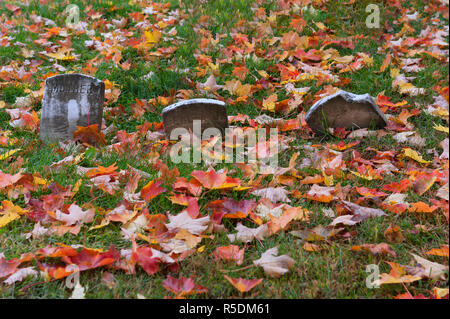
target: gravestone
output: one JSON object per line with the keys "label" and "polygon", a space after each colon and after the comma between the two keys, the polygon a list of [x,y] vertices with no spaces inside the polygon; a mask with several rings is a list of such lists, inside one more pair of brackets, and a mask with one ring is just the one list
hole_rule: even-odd
{"label": "gravestone", "polygon": [[[162,110],[162,114],[165,133],[167,138],[170,138],[172,130],[179,128],[190,130],[195,133],[201,133],[208,128],[217,128],[222,131],[224,129],[228,126],[228,118],[226,109],[226,105],[224,102],[212,99],[199,98],[181,101],[166,107]],[[201,120],[201,131],[197,132],[195,131],[193,126],[194,120]]]}
{"label": "gravestone", "polygon": [[85,126],[97,124],[100,131],[102,122],[105,87],[104,82],[93,77],[81,74],[64,74],[47,78],[45,82],[40,127],[40,139],[46,141],[65,141],[73,138],[73,132],[77,130],[77,126]]}
{"label": "gravestone", "polygon": [[344,128],[348,129],[371,128],[381,128],[387,126],[387,119],[377,105],[372,97],[368,94],[359,95],[341,90],[336,93],[326,97],[318,101],[310,108],[305,116],[305,120],[310,128],[317,134],[323,134],[328,131],[328,128]]}

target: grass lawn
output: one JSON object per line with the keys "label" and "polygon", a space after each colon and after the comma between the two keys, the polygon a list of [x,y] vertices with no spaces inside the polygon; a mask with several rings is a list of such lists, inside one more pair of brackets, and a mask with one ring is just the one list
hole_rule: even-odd
{"label": "grass lawn", "polygon": [[[106,251],[113,245],[117,251],[132,249],[132,241],[123,234],[122,227],[136,232],[136,245],[161,250],[163,231],[149,227],[152,215],[177,215],[186,208],[170,200],[174,193],[182,194],[158,163],[190,180],[194,171],[208,171],[210,163],[175,165],[168,156],[169,143],[163,138],[153,138],[164,107],[185,98],[207,97],[226,101],[229,116],[246,115],[253,120],[264,114],[296,126],[281,132],[289,147],[279,153],[279,167],[287,167],[294,161],[293,170],[277,177],[256,172],[253,180],[236,164],[216,163],[214,170],[228,169],[227,176],[240,179],[243,190],[205,190],[197,198],[201,216],[213,216],[207,204],[223,198],[261,201],[251,191],[267,187],[284,187],[292,207],[299,207],[308,212],[308,219],[290,221],[286,227],[260,240],[231,243],[227,235],[234,233],[239,222],[250,228],[258,226],[252,218],[222,218],[223,230],[193,235],[197,241],[184,256],[171,252],[176,266],[162,263],[156,273],[148,274],[138,261],[134,273],[128,273],[115,264],[80,271],[79,281],[87,298],[160,298],[177,296],[162,284],[169,275],[176,278],[193,276],[195,283],[208,288],[207,293],[185,294],[186,298],[390,298],[397,296],[448,296],[448,78],[448,1],[306,0],[289,1],[197,0],[155,2],[145,1],[10,1],[0,2],[0,208],[0,298],[69,298],[74,291],[66,285],[66,279],[53,276],[48,265],[65,265],[64,258],[46,256],[37,259],[38,250],[48,246],[75,245]],[[105,134],[106,145],[98,146],[79,143],[66,148],[57,144],[43,144],[39,138],[39,123],[45,79],[53,75],[72,72],[93,75],[106,84],[105,125],[112,128]],[[373,96],[389,120],[389,126],[356,138],[339,131],[322,136],[312,134],[302,121],[306,111],[320,98],[333,93],[337,89]],[[328,225],[343,212],[342,200],[381,210],[387,215],[363,220],[355,225],[338,225],[335,237],[308,236],[302,240],[296,234]],[[296,263],[282,276],[275,278],[253,264],[264,252],[278,246],[278,253],[292,258]],[[77,230],[54,219],[56,210],[66,210],[73,202],[84,210],[95,209],[94,219]],[[107,186],[93,186],[92,179],[78,168],[107,167],[117,165],[116,189],[108,193]],[[7,261],[27,253],[36,254],[17,268],[32,267],[37,273],[10,284],[6,283]],[[405,274],[391,274],[398,282],[389,283],[384,274],[380,288],[371,289],[366,286],[366,265],[376,264],[381,274],[391,273],[389,262],[409,267],[399,267]],[[161,182],[166,191],[140,205],[127,202],[128,189],[137,194],[152,180]],[[410,282],[406,279],[427,265],[416,265],[412,253],[444,267],[440,276],[417,275],[418,279]],[[215,259],[216,248],[231,244],[245,249],[243,263]],[[125,202],[134,217],[123,222],[111,221],[105,227],[105,215]],[[224,277],[264,280],[248,292],[239,292]],[[386,242],[395,254],[356,251],[351,247]],[[330,201],[307,197],[313,184],[334,189]],[[372,3],[379,7],[379,28],[368,28],[366,7]],[[22,210],[18,218],[6,223],[8,202]],[[56,232],[29,236],[40,217],[45,228]],[[409,187],[399,190],[387,190],[386,185],[407,180]],[[133,190],[131,166],[143,172]],[[57,170],[51,165],[71,155],[79,158],[61,165]],[[149,224],[136,230],[129,224],[136,223],[140,215]],[[340,167],[326,168],[337,156],[342,156]],[[79,18],[66,11],[69,4],[77,6]],[[386,204],[385,199],[394,193],[401,194],[394,202]],[[317,182],[305,183],[303,179],[318,175]],[[364,188],[385,195],[364,195]],[[291,92],[293,88],[307,88],[306,93]],[[12,182],[13,174],[22,174],[21,180]],[[114,279],[108,286],[106,279],[111,273]],[[441,249],[441,254],[428,253],[433,249]],[[249,126],[248,121],[231,125]],[[71,28],[68,22],[80,22]],[[342,187],[344,196],[336,195]],[[294,106],[286,111],[286,103]]]}

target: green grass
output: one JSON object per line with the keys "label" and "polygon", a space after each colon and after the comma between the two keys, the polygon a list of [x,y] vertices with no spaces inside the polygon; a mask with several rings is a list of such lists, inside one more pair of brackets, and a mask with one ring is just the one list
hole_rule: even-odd
{"label": "green grass", "polygon": [[[310,222],[292,222],[290,228],[264,240],[238,245],[246,248],[244,262],[241,266],[215,260],[212,254],[217,247],[231,244],[225,233],[215,233],[213,238],[203,240],[198,246],[205,246],[203,251],[195,253],[179,263],[179,271],[174,271],[163,265],[160,272],[150,276],[137,265],[135,275],[104,267],[80,273],[80,279],[88,298],[136,298],[138,293],[151,299],[174,295],[163,288],[162,281],[168,276],[195,276],[195,282],[209,288],[207,295],[195,295],[188,298],[390,298],[406,291],[401,285],[384,285],[378,289],[368,289],[365,284],[367,264],[378,264],[381,272],[389,272],[388,260],[410,266],[413,253],[424,256],[426,251],[448,243],[448,221],[440,214],[387,213],[383,218],[367,219],[356,226],[345,228],[353,235],[348,238],[333,239],[317,243],[323,249],[318,252],[305,251],[298,238],[290,234],[290,230],[304,230],[328,224],[332,221],[321,212],[323,208],[336,208],[336,203],[325,204],[290,196],[292,206],[300,206],[311,211]],[[123,49],[121,63],[131,61],[130,69],[126,70],[97,52],[86,47],[85,42],[92,38],[86,34],[70,35],[73,53],[80,56],[79,60],[57,62],[69,71],[82,72],[87,63],[94,63],[96,78],[113,82],[122,91],[116,102],[108,103],[109,111],[105,112],[106,126],[112,124],[118,129],[131,133],[146,122],[160,122],[163,105],[156,103],[157,112],[147,112],[142,118],[132,118],[132,106],[137,101],[169,97],[175,100],[179,90],[193,90],[195,96],[204,96],[189,83],[204,83],[212,71],[197,77],[197,53],[211,56],[213,64],[225,57],[220,49],[234,44],[233,35],[246,34],[250,39],[257,34],[255,23],[264,21],[255,16],[256,2],[240,0],[200,1],[169,1],[171,10],[178,9],[186,15],[183,24],[175,24],[176,36],[168,38],[144,54],[128,45]],[[414,76],[413,85],[427,89],[427,94],[415,97],[402,95],[392,88],[391,66],[381,73],[380,68],[385,58],[377,49],[385,43],[381,35],[399,33],[402,26],[392,23],[399,18],[396,12],[386,1],[363,1],[343,6],[339,1],[327,1],[315,6],[316,13],[306,11],[303,17],[307,23],[300,35],[312,36],[318,29],[314,23],[321,22],[340,39],[362,35],[362,39],[352,38],[354,49],[332,44],[326,47],[336,49],[341,56],[365,53],[373,59],[373,63],[356,71],[339,74],[331,67],[331,72],[351,81],[343,89],[356,93],[368,93],[375,96],[383,91],[394,102],[405,100],[421,113],[409,119],[417,133],[426,139],[426,145],[421,148],[396,142],[391,135],[365,137],[355,149],[367,158],[366,148],[372,147],[380,151],[399,151],[403,147],[410,146],[431,162],[435,158],[426,151],[435,148],[441,152],[438,145],[447,135],[434,129],[434,125],[448,126],[448,121],[422,112],[433,100],[437,87],[448,87],[448,64],[425,54],[421,62],[425,69],[409,76]],[[45,48],[35,42],[43,37],[26,29],[23,24],[31,25],[31,14],[54,20],[57,26],[64,27],[65,17],[62,13],[69,2],[63,0],[42,4],[35,0],[27,6],[14,2],[22,11],[25,21],[19,21],[4,4],[0,4],[0,22],[13,18],[17,25],[9,31],[12,38],[10,46],[0,46],[0,67],[16,63],[20,68],[26,60],[41,60],[42,64],[30,74],[29,80],[0,77],[0,100],[5,102],[7,108],[12,108],[17,98],[39,89],[47,73],[56,72],[53,60],[39,54]],[[13,157],[0,161],[1,172],[14,173],[11,168],[19,156],[24,159],[23,170],[64,186],[74,185],[80,178],[83,184],[72,200],[80,206],[87,203],[106,210],[115,208],[123,199],[123,190],[111,195],[90,186],[88,178],[77,174],[75,165],[70,165],[60,172],[51,172],[47,167],[69,155],[78,155],[76,150],[65,151],[59,146],[42,144],[37,133],[10,127],[10,118],[4,109],[0,109],[0,133],[9,130],[18,143],[0,149],[5,150],[21,148]],[[78,235],[66,234],[60,237],[55,234],[36,239],[24,239],[23,234],[32,231],[35,223],[23,217],[0,229],[0,252],[10,259],[46,246],[59,243],[106,249],[112,244],[119,250],[131,248],[131,242],[122,238],[120,223],[112,223],[100,229],[89,230],[90,225],[84,225]],[[106,30],[106,22],[125,17],[129,19],[126,29],[137,39],[144,33],[131,18],[132,14],[143,11],[138,1],[79,1],[70,2],[79,6],[82,20],[92,24],[99,18],[89,18],[87,9],[99,12],[104,20],[95,31],[95,36],[105,42],[105,34],[115,29]],[[265,58],[275,47],[268,45],[269,35],[257,45],[257,60],[244,56],[231,55],[231,63],[222,63],[216,78],[219,85],[235,78],[231,73],[237,64],[245,65],[250,71],[243,83],[256,84],[260,77],[258,71],[264,70],[277,82],[282,82],[275,57]],[[90,148],[84,151],[84,158],[78,165],[85,167],[116,165],[125,171],[131,165],[158,179],[158,171],[154,169],[148,156],[153,142],[145,142],[145,135],[138,138],[146,148],[137,154],[108,152],[103,148]],[[68,298],[73,291],[65,286],[65,280],[45,281],[43,277],[29,278],[10,286],[0,282],[0,298]],[[297,263],[288,273],[277,279],[267,277],[261,267],[247,267],[265,251],[277,246],[280,254],[289,254]],[[397,258],[352,251],[352,245],[385,242],[384,232],[392,224],[399,225],[406,240],[401,243],[391,243]],[[253,93],[247,102],[239,102],[227,107],[229,115],[246,114],[253,118],[264,113],[254,105],[276,92],[280,100],[288,95],[280,85]],[[298,162],[308,156],[304,145],[337,143],[341,140],[330,135],[307,140],[294,133],[287,133],[294,138],[289,149],[280,155],[280,166],[286,167],[295,151],[300,153]],[[346,178],[335,178],[342,186],[378,188],[392,181],[398,181],[408,177],[403,172],[381,181],[369,181],[356,178],[347,172]],[[242,295],[223,278],[223,268],[233,277],[264,278],[263,284]],[[166,193],[153,199],[147,207],[151,214],[179,213],[183,207],[171,203]],[[406,286],[411,293],[429,295],[433,287],[448,288],[448,281],[424,280]],[[365,25],[366,5],[374,2],[381,6],[381,29],[367,29]],[[255,198],[245,192],[222,194],[218,191],[211,191],[201,197],[198,203],[201,207],[214,200],[228,196],[237,200]],[[310,86],[310,90],[302,106],[306,111],[311,105],[315,94],[331,84],[314,81],[295,83],[296,87]],[[206,170],[206,163],[174,165],[165,154],[160,157],[172,170],[176,165],[182,177],[188,177],[194,169]],[[276,38],[289,31],[290,14],[280,14],[271,28]],[[408,191],[408,202],[425,201],[428,205],[438,187],[434,185],[429,191],[420,196],[412,190]],[[200,48],[202,36],[200,30],[211,33],[212,38],[223,35],[217,47]],[[404,2],[402,7],[417,10],[424,16],[429,16],[421,1]],[[0,192],[0,200],[11,200],[23,209],[26,205],[23,195],[12,198],[5,192]],[[152,57],[158,48],[176,46],[177,50],[169,57]],[[115,276],[116,286],[110,290],[102,281],[102,276],[107,270]],[[267,14],[281,10],[274,1],[259,1]],[[241,172],[232,164],[218,164],[215,169],[227,168],[236,177],[244,178]],[[415,20],[409,24],[415,31],[408,36],[417,36],[424,26]],[[233,232],[238,221],[226,219],[224,223],[228,233]],[[52,192],[44,188],[29,193],[34,199]],[[21,53],[21,45],[35,52],[33,58],[27,59]],[[305,194],[311,186],[297,182],[293,188]],[[448,259],[434,256],[426,256],[431,261],[448,264]],[[319,170],[308,168],[298,172],[308,175],[320,174]],[[66,38],[55,34],[47,40],[53,44]],[[224,99],[237,98],[226,91],[219,92]],[[138,190],[150,181],[144,177],[140,179]],[[39,101],[31,108],[40,114],[41,105]],[[415,225],[423,225],[431,231],[418,231]],[[149,16],[149,23],[156,23],[162,19]],[[94,224],[102,220],[102,214],[97,212]],[[125,111],[110,115],[111,110],[121,109]],[[253,227],[253,223],[246,220],[243,225]],[[114,143],[112,134],[108,139],[108,144]],[[385,25],[393,27],[392,31],[385,30]],[[286,118],[293,118],[298,114],[290,114]],[[144,79],[151,71],[154,76]],[[448,20],[441,16],[441,20],[448,24]],[[276,118],[284,115],[268,114]],[[38,31],[44,34],[46,26]],[[121,180],[121,189],[127,184]]]}

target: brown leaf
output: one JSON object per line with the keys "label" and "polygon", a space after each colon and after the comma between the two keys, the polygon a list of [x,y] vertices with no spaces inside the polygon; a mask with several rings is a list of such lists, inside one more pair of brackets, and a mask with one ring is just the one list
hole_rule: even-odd
{"label": "brown leaf", "polygon": [[352,246],[351,250],[356,251],[366,251],[370,252],[375,255],[380,254],[388,254],[395,258],[396,254],[392,247],[385,243],[380,243],[378,244],[365,244],[357,246]]}
{"label": "brown leaf", "polygon": [[396,243],[405,241],[406,240],[401,231],[401,228],[397,225],[390,225],[386,230],[384,233],[386,240],[392,243]]}
{"label": "brown leaf", "polygon": [[73,136],[75,141],[79,141],[90,145],[104,145],[106,144],[106,140],[104,134],[99,130],[98,125],[99,124],[95,124],[85,127],[81,126],[77,126],[77,130],[73,132]]}

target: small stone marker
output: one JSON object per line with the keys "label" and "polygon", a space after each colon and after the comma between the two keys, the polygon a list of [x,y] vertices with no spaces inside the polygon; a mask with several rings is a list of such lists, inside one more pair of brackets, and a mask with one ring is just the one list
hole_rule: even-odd
{"label": "small stone marker", "polygon": [[40,126],[40,139],[46,141],[65,141],[73,138],[73,132],[77,130],[77,126],[85,126],[97,124],[100,131],[102,122],[105,87],[104,82],[93,77],[81,74],[64,74],[46,78],[42,106],[42,110]]}
{"label": "small stone marker", "polygon": [[184,128],[193,132],[196,133],[193,127],[194,120],[201,120],[201,132],[208,128],[216,128],[222,130],[228,127],[228,120],[226,108],[226,104],[224,102],[212,99],[199,98],[197,99],[192,99],[181,101],[166,107],[162,111],[163,122],[165,131],[166,137],[170,138],[172,130],[179,128]]}
{"label": "small stone marker", "polygon": [[305,119],[310,128],[317,134],[325,133],[330,128],[344,128],[351,129],[368,128],[372,127],[377,128],[381,128],[387,125],[387,119],[377,105],[372,97],[368,94],[359,95],[341,90],[336,93],[326,97],[318,101],[310,108],[305,117]]}

